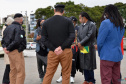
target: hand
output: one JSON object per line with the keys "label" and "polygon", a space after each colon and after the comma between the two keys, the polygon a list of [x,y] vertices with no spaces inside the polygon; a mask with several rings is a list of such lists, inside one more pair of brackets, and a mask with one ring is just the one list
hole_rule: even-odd
{"label": "hand", "polygon": [[79,49],[82,50],[85,48],[82,46],[80,46]]}
{"label": "hand", "polygon": [[9,51],[5,48],[3,48],[4,52],[7,54],[9,54]]}
{"label": "hand", "polygon": [[56,55],[60,55],[63,51],[60,45],[59,47],[54,50],[56,51],[54,51]]}
{"label": "hand", "polygon": [[36,40],[40,40],[41,39],[41,35],[37,35]]}
{"label": "hand", "polygon": [[94,46],[97,51],[97,45],[94,45]]}
{"label": "hand", "polygon": [[84,47],[79,43],[78,42],[78,46],[80,50],[83,50]]}
{"label": "hand", "polygon": [[78,47],[81,47],[81,45],[82,44],[78,43]]}

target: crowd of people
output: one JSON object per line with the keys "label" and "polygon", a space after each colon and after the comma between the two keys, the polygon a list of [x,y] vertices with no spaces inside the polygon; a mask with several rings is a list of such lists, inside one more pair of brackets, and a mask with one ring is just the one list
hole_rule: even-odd
{"label": "crowd of people", "polygon": [[[123,20],[116,6],[112,5],[107,5],[104,10],[104,12],[101,18],[101,24],[99,30],[97,30],[95,22],[92,20],[88,13],[87,13],[83,11],[78,15],[79,19],[80,20],[77,20],[77,18],[73,16],[69,17],[63,17],[65,5],[64,5],[59,4],[55,6],[54,12],[54,16],[51,17],[46,20],[42,18],[38,19],[37,22],[36,28],[33,39],[36,44],[36,55],[38,70],[40,81],[41,84],[50,84],[60,62],[62,68],[61,73],[58,80],[56,80],[57,83],[62,82],[62,84],[69,84],[69,82],[74,83],[74,79],[76,74],[76,71],[80,71],[84,76],[84,82],[81,84],[96,84],[96,80],[94,76],[94,70],[97,69],[96,60],[96,50],[98,50],[98,54],[100,58],[100,66],[101,84],[121,84],[120,77],[121,79],[120,70],[120,63],[123,58],[123,49],[121,45],[121,44],[125,30]],[[25,32],[21,25],[22,25],[23,19],[23,15],[19,13],[15,14],[14,19],[9,17],[8,19],[7,17],[6,25],[4,26],[2,36],[3,36],[2,41],[2,46],[5,53],[6,68],[5,71],[2,84],[24,84],[25,76],[25,65],[23,53],[23,50],[26,49],[26,41]],[[78,21],[80,22],[80,25],[77,25]]]}

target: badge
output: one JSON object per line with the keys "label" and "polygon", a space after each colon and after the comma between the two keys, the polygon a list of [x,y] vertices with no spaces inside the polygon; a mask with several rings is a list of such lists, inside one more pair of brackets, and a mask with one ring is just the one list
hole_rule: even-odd
{"label": "badge", "polygon": [[21,38],[23,38],[23,35],[20,35]]}

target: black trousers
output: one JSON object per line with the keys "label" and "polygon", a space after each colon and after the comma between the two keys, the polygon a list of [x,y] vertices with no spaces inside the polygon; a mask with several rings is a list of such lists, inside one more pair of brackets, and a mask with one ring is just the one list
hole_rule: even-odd
{"label": "black trousers", "polygon": [[79,54],[79,52],[75,52],[77,53],[73,53],[72,65],[71,76],[71,77],[75,77],[76,71],[76,67],[77,57]]}
{"label": "black trousers", "polygon": [[[73,52],[72,64],[71,77],[75,77],[76,72],[76,68],[77,56],[79,55],[79,51],[74,53]],[[62,77],[62,72],[61,75]]]}
{"label": "black trousers", "polygon": [[3,83],[9,84],[10,82],[9,77],[10,69],[10,65],[9,64],[7,65],[6,66],[3,78]]}
{"label": "black trousers", "polygon": [[37,53],[36,52],[37,60],[37,66],[38,68],[39,78],[44,78],[45,72],[46,74],[46,69],[47,65],[41,60],[41,56]]}

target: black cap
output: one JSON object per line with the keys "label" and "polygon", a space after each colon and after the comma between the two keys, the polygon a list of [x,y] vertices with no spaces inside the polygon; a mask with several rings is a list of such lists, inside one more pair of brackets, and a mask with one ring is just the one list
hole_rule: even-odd
{"label": "black cap", "polygon": [[24,16],[23,15],[19,13],[16,13],[14,16],[14,18],[18,18],[17,17],[19,18]]}
{"label": "black cap", "polygon": [[54,7],[57,8],[65,8],[65,5],[59,4],[58,4]]}
{"label": "black cap", "polygon": [[73,21],[77,21],[77,18],[75,16],[71,16],[70,19]]}
{"label": "black cap", "polygon": [[43,21],[41,20],[46,20],[42,18],[38,19],[39,22]]}
{"label": "black cap", "polygon": [[46,19],[40,18],[40,22],[41,21]]}

